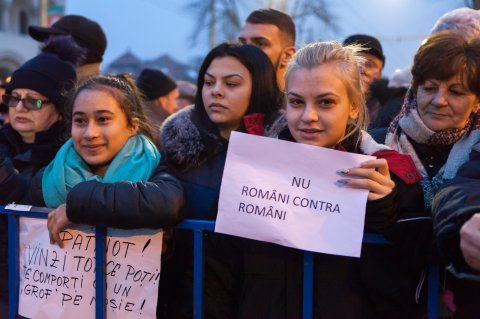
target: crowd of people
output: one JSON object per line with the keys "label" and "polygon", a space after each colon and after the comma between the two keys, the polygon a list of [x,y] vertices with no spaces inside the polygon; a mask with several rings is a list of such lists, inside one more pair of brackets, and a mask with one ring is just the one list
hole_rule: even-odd
{"label": "crowd of people", "polygon": [[[331,41],[317,42],[295,48],[295,24],[289,15],[273,9],[257,9],[248,16],[237,40],[223,43],[209,51],[199,68],[197,84],[176,81],[160,70],[144,69],[136,80],[126,74],[100,74],[100,64],[108,42],[99,24],[82,16],[66,15],[50,27],[29,26],[29,36],[41,42],[41,51],[2,82],[2,126],[0,130],[0,205],[14,202],[52,208],[47,222],[51,243],[61,245],[60,233],[71,224],[99,225],[127,229],[149,228],[165,230],[165,250],[157,253],[162,262],[156,318],[192,318],[195,311],[202,311],[205,318],[302,318],[303,251],[275,244],[206,231],[204,237],[203,309],[193,308],[193,233],[175,228],[184,218],[215,220],[230,136],[233,131],[376,157],[357,166],[341,169],[341,187],[365,189],[368,193],[364,231],[383,235],[392,245],[363,244],[360,258],[315,253],[313,310],[314,318],[425,318],[427,301],[426,276],[429,265],[440,264],[441,296],[453,295],[453,299],[444,298],[444,318],[480,318],[480,11],[461,7],[442,16],[416,52],[412,66],[402,69],[390,81],[381,77],[386,60],[380,41],[371,35],[355,34],[340,42]],[[3,216],[0,223],[0,318],[8,316],[7,271],[7,222]]]}

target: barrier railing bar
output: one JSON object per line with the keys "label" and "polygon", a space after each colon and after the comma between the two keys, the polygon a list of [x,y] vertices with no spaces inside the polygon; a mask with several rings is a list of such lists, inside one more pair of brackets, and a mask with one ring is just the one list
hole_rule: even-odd
{"label": "barrier railing bar", "polygon": [[303,290],[302,303],[303,301],[302,318],[305,319],[311,319],[313,316],[313,292],[314,258],[314,252],[304,251],[304,261],[303,284]]}
{"label": "barrier railing bar", "polygon": [[106,275],[105,271],[106,267],[106,251],[105,247],[106,233],[106,228],[98,226],[95,229],[95,262],[96,266],[95,271],[95,301],[95,319],[102,319],[106,318]]}
{"label": "barrier railing bar", "polygon": [[363,235],[363,239],[362,243],[377,244],[391,244],[390,242],[385,239],[383,235],[370,233],[366,233]]}
{"label": "barrier railing bar", "polygon": [[183,229],[197,230],[201,230],[214,231],[215,227],[215,221],[205,220],[184,219],[180,224],[176,226],[176,228]]}
{"label": "barrier railing bar", "polygon": [[8,215],[7,220],[8,218],[8,273],[9,315],[9,319],[13,319],[17,318],[17,313],[19,297],[18,291],[19,287],[19,253],[18,255],[19,247],[19,225],[18,218],[13,215]]}
{"label": "barrier railing bar", "polygon": [[[47,214],[51,209],[34,207],[34,212],[15,211],[7,210],[0,204],[0,214],[8,214],[8,236],[9,240],[8,253],[9,276],[8,280],[9,290],[9,319],[16,319],[18,310],[19,286],[19,276],[20,272],[19,265],[19,217],[47,218]],[[194,319],[201,319],[203,314],[203,269],[204,265],[203,242],[203,230],[214,231],[215,221],[186,219],[176,227],[182,229],[189,229],[194,231]],[[106,319],[106,278],[105,274],[106,260],[105,240],[106,236],[106,227],[96,227],[96,235],[95,254],[97,271],[95,275],[96,283],[101,281],[102,285],[96,284],[96,301],[95,311],[97,319]],[[304,251],[303,306],[302,312],[304,319],[310,319],[313,315],[313,294],[314,252]],[[438,266],[430,266],[428,276],[428,318],[437,318],[439,302],[438,295],[439,284],[438,282],[439,270]],[[390,244],[382,235],[366,233],[363,238],[363,243],[380,244]]]}
{"label": "barrier railing bar", "polygon": [[434,319],[438,318],[439,298],[438,299],[439,289],[439,267],[436,265],[430,265],[428,272],[428,295],[427,300],[428,298],[427,313],[429,319]]}
{"label": "barrier railing bar", "polygon": [[193,295],[193,311],[195,319],[201,319],[203,315],[203,265],[204,267],[203,258],[203,230],[214,231],[215,225],[215,221],[186,219],[180,224],[176,228],[193,230],[194,238],[194,252]]}
{"label": "barrier railing bar", "polygon": [[194,285],[194,290],[193,311],[195,319],[201,319],[203,314],[203,258],[203,231],[200,229],[196,229],[193,231],[194,237],[194,280],[193,287]]}

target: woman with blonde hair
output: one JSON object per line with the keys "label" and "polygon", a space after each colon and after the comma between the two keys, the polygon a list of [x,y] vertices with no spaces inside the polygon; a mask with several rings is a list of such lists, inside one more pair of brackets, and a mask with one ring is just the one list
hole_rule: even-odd
{"label": "woman with blonde hair", "polygon": [[[337,172],[341,176],[338,181],[339,187],[359,188],[369,190],[365,219],[365,231],[382,234],[394,219],[396,214],[395,204],[397,200],[396,183],[410,183],[405,174],[418,174],[408,156],[401,155],[387,147],[376,143],[365,130],[368,124],[360,70],[363,60],[359,54],[363,48],[355,45],[344,46],[335,42],[318,42],[306,46],[295,54],[287,67],[286,76],[286,115],[272,127],[272,134],[283,140],[334,149],[339,151],[371,155],[378,158],[363,163],[358,167],[347,167]],[[397,270],[389,258],[390,248],[363,244],[361,259],[315,253],[314,284],[314,316],[322,318],[382,318],[409,317],[408,309],[404,308],[405,303],[399,296],[403,290],[401,280],[395,276]],[[257,262],[246,262],[252,269],[245,269],[246,274],[255,274],[255,279],[246,291],[255,291],[255,295],[269,296],[256,303],[256,310],[263,318],[299,318],[301,313],[302,251],[264,243],[262,249],[257,246],[249,258]],[[252,305],[256,298],[249,298]],[[269,258],[266,263],[266,253]]]}

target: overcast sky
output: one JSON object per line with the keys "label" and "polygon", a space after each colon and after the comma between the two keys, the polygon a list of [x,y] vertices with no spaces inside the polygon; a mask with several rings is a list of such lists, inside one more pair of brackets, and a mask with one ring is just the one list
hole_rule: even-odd
{"label": "overcast sky", "polygon": [[[103,64],[107,65],[113,60],[128,50],[143,59],[153,59],[160,55],[167,53],[181,62],[188,62],[195,58],[202,57],[208,52],[208,43],[206,39],[200,39],[194,47],[189,40],[193,25],[194,18],[185,8],[189,0],[66,0],[66,14],[80,14],[99,22],[104,29],[108,39],[108,45]],[[341,41],[349,35],[356,33],[368,34],[379,38],[384,48],[386,63],[384,74],[388,76],[397,68],[405,67],[411,63],[413,56],[422,40],[429,32],[436,20],[444,13],[463,5],[463,0],[327,0],[332,14],[339,28],[337,32],[325,30],[323,25],[318,25],[312,23],[313,32],[309,33],[309,40],[336,40]],[[247,0],[240,3],[240,13],[243,21],[250,11],[262,7],[260,0]],[[301,47],[308,40],[299,38],[296,47]]]}

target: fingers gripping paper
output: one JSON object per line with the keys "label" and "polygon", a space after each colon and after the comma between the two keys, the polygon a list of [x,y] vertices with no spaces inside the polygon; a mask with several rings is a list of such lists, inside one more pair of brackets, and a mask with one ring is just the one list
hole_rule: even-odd
{"label": "fingers gripping paper", "polygon": [[[46,221],[42,219],[20,218],[20,256],[19,314],[29,318],[57,318],[82,319],[95,317],[95,235],[93,227],[79,226],[63,231],[60,235],[64,245],[63,249],[50,244]],[[129,230],[109,229],[106,241],[106,276],[107,284],[105,301],[107,318],[155,318],[160,270],[160,260],[162,240],[162,233],[157,230]]]}
{"label": "fingers gripping paper", "polygon": [[362,163],[375,157],[338,151],[320,147],[233,132],[230,138],[226,162],[223,174],[215,232],[224,233],[311,251],[338,255],[360,257],[368,190],[356,189],[339,186],[337,181],[343,178],[336,173],[341,169],[355,167]]}

